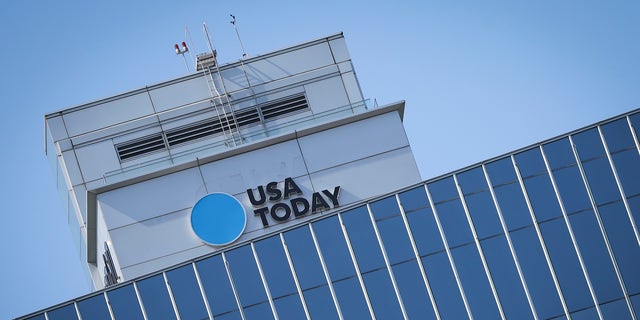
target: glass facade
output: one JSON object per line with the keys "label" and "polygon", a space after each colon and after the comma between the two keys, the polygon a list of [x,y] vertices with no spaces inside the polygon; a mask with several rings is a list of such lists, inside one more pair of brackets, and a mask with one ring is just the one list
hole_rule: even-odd
{"label": "glass facade", "polygon": [[116,286],[31,315],[32,318],[63,319],[311,319],[457,319],[468,318],[491,319],[636,319],[640,314],[640,239],[638,227],[640,220],[640,151],[637,135],[640,124],[640,114],[632,113],[465,169],[349,208],[328,217],[223,250],[217,254]]}

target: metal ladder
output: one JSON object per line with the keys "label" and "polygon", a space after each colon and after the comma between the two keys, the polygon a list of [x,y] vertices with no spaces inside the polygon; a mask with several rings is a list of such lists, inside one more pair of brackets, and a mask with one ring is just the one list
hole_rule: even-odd
{"label": "metal ladder", "polygon": [[[214,109],[224,136],[225,144],[229,147],[235,147],[242,144],[242,140],[233,108],[227,95],[224,91],[225,100],[218,89],[210,66],[208,67],[203,67],[203,73],[205,77],[211,98],[211,104]],[[218,69],[217,71],[220,82],[222,82],[222,77],[221,77]],[[215,60],[215,50],[213,53]],[[215,63],[217,69],[217,60]]]}

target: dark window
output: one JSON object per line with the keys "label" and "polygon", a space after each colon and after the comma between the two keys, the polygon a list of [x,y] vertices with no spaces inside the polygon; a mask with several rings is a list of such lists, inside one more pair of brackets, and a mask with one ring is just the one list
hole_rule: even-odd
{"label": "dark window", "polygon": [[397,216],[392,218],[376,222],[378,230],[384,246],[390,264],[394,264],[412,259],[415,259],[415,257],[404,222],[401,216]]}
{"label": "dark window", "polygon": [[581,161],[587,161],[591,159],[604,156],[605,152],[597,128],[595,128],[579,133],[573,136],[573,141],[578,153],[579,157]]}
{"label": "dark window", "polygon": [[472,313],[473,317],[480,319],[496,319],[501,317],[487,277],[475,244],[470,244],[452,250],[453,259],[464,291]]}
{"label": "dark window", "polygon": [[520,185],[516,183],[512,183],[510,184],[496,187],[494,191],[506,225],[508,230],[512,230],[533,224],[532,220],[521,189]]}
{"label": "dark window", "polygon": [[606,124],[601,126],[601,130],[610,153],[614,153],[621,150],[636,146],[632,136],[631,131],[626,118],[622,118],[615,121]]}
{"label": "dark window", "polygon": [[421,281],[422,277],[418,263],[414,260],[394,265],[392,268],[399,292],[400,292],[407,315],[409,319],[435,319],[435,314],[432,307],[424,281]]}
{"label": "dark window", "polygon": [[553,172],[555,182],[563,204],[567,214],[571,214],[583,210],[591,208],[591,203],[579,170],[577,166],[573,166],[562,169]]}
{"label": "dark window", "polygon": [[176,306],[179,314],[181,318],[190,319],[200,319],[207,318],[208,316],[201,292],[195,276],[193,266],[189,264],[170,271],[166,273],[169,285],[170,285]]}
{"label": "dark window", "polygon": [[479,238],[483,239],[503,232],[497,211],[491,195],[487,190],[483,192],[465,196],[465,201],[470,215],[474,224],[475,230]]}
{"label": "dark window", "polygon": [[342,215],[344,224],[347,230],[357,263],[362,274],[385,266],[385,264],[368,212],[366,206],[362,206],[346,212]]}
{"label": "dark window", "polygon": [[562,214],[552,183],[548,175],[545,174],[524,180],[525,189],[529,197],[530,202],[537,221],[539,222],[555,218],[561,216]]}
{"label": "dark window", "polygon": [[164,278],[162,274],[159,274],[138,282],[137,283],[138,288],[143,305],[148,319],[176,319],[171,300],[169,296]]}
{"label": "dark window", "polygon": [[339,221],[337,216],[333,216],[313,223],[313,228],[323,257],[332,281],[336,281],[350,277],[355,276],[355,271],[350,254],[347,247]]}
{"label": "dark window", "polygon": [[363,280],[376,318],[383,319],[402,319],[402,313],[390,279],[388,270],[385,268],[364,274],[363,275]]}
{"label": "dark window", "polygon": [[450,247],[453,247],[468,243],[473,241],[473,237],[471,231],[467,218],[462,205],[459,199],[458,199],[436,205],[436,211],[445,234],[447,242]]}
{"label": "dark window", "polygon": [[476,168],[468,170],[458,174],[457,175],[458,182],[463,194],[468,194],[477,192],[489,189],[488,188],[487,184],[482,167],[476,167]]}
{"label": "dark window", "polygon": [[371,317],[364,297],[360,283],[356,277],[349,278],[334,282],[333,283],[334,290],[342,312],[344,319],[366,319]]}
{"label": "dark window", "polygon": [[441,236],[436,223],[435,218],[430,208],[425,208],[407,214],[407,220],[420,255],[422,256],[444,250],[444,247]]}
{"label": "dark window", "polygon": [[55,309],[46,313],[49,320],[67,320],[78,319],[76,311],[74,304],[71,304]]}
{"label": "dark window", "polygon": [[510,157],[506,157],[499,160],[489,163],[485,166],[492,185],[497,186],[503,184],[512,182],[517,181],[517,177]]}
{"label": "dark window", "polygon": [[143,319],[143,315],[133,286],[134,285],[130,284],[107,292],[110,305],[115,318],[118,319]]}
{"label": "dark window", "polygon": [[596,203],[598,205],[603,204],[620,199],[620,194],[607,158],[601,158],[584,163],[583,166],[588,183]]}
{"label": "dark window", "polygon": [[240,302],[246,314],[264,315],[273,314],[269,311],[264,314],[262,310],[265,304],[267,309],[271,309],[266,301],[267,299],[265,291],[251,248],[248,244],[230,251],[226,255],[230,270]]}
{"label": "dark window", "polygon": [[431,183],[427,185],[434,204],[448,200],[458,197],[458,193],[452,176],[450,176]]}
{"label": "dark window", "polygon": [[538,147],[519,153],[515,155],[516,164],[521,175],[523,179],[524,178],[546,172],[546,168],[539,148]]}
{"label": "dark window", "polygon": [[630,313],[629,308],[624,299],[620,299],[615,301],[603,304],[600,307],[603,317],[603,319],[632,319]]}
{"label": "dark window", "polygon": [[573,153],[571,145],[568,138],[564,138],[559,140],[543,145],[543,149],[551,170],[560,168],[571,165],[576,163],[575,157]]}
{"label": "dark window", "polygon": [[440,315],[442,319],[466,319],[468,316],[450,264],[448,259],[446,253],[442,252],[437,254],[426,256],[422,260]]}
{"label": "dark window", "polygon": [[381,200],[376,201],[370,204],[370,207],[373,215],[376,220],[379,220],[394,216],[400,215],[400,211],[395,196],[391,196],[385,198]]}
{"label": "dark window", "polygon": [[221,255],[217,255],[195,263],[199,274],[200,280],[214,317],[225,314],[235,314],[239,316],[238,307],[234,295],[233,290],[226,271],[223,260]]}
{"label": "dark window", "polygon": [[100,294],[95,296],[82,300],[78,302],[78,307],[80,314],[83,319],[105,319],[109,320],[111,319],[104,295]]}
{"label": "dark window", "polygon": [[405,212],[406,213],[412,212],[412,211],[426,207],[429,207],[429,204],[425,189],[425,187],[421,185],[421,186],[415,188],[401,193],[399,195],[400,201]]}
{"label": "dark window", "polygon": [[612,155],[612,159],[626,197],[630,197],[635,195],[640,194],[640,169],[640,155],[636,149],[629,150]]}

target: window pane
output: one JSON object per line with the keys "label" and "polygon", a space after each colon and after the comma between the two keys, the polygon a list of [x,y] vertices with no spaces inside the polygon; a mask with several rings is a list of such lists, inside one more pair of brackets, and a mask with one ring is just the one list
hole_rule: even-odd
{"label": "window pane", "polygon": [[635,195],[640,194],[640,155],[636,149],[629,150],[612,155],[612,159],[626,197],[630,197]]}
{"label": "window pane", "polygon": [[385,264],[367,209],[364,205],[355,209],[346,212],[342,215],[344,224],[347,230],[352,247],[361,273],[365,273],[376,269],[385,266]]}
{"label": "window pane", "polygon": [[432,197],[434,204],[451,199],[458,197],[458,193],[452,176],[450,176],[445,178],[428,184],[428,188],[430,193]]}
{"label": "window pane", "polygon": [[443,227],[447,242],[450,247],[453,247],[468,243],[473,241],[473,236],[465,213],[462,205],[459,199],[446,202],[435,205],[437,214]]}
{"label": "window pane", "polygon": [[110,320],[111,318],[109,311],[107,307],[105,298],[103,294],[100,294],[95,296],[82,300],[78,302],[78,307],[80,314],[83,319],[105,319]]}
{"label": "window pane", "polygon": [[405,212],[406,213],[429,206],[429,205],[424,186],[420,186],[413,189],[400,193],[399,196],[402,205]]}
{"label": "window pane", "polygon": [[533,316],[523,288],[513,259],[510,252],[507,241],[504,235],[487,239],[482,241],[481,244],[487,263],[489,269],[506,317],[508,319],[523,319],[528,318],[532,320]]}
{"label": "window pane", "polygon": [[612,263],[609,256],[604,239],[595,216],[592,209],[569,216],[570,222],[588,274],[598,301],[601,302],[610,301],[622,297],[622,290],[620,286]]}
{"label": "window pane", "polygon": [[166,286],[164,278],[162,274],[159,274],[136,283],[137,284],[141,299],[148,319],[176,319],[172,304]]}
{"label": "window pane", "polygon": [[258,258],[272,298],[276,299],[297,291],[290,269],[279,235],[277,234],[263,240],[258,241],[254,245]]}
{"label": "window pane", "polygon": [[457,175],[458,182],[463,194],[469,194],[489,189],[481,166],[476,168],[463,172]]}
{"label": "window pane", "polygon": [[634,220],[637,228],[640,228],[640,196],[636,196],[628,199],[628,204],[630,208],[631,213]]}
{"label": "window pane", "polygon": [[107,292],[110,304],[115,318],[118,319],[143,319],[143,317],[133,285],[129,283],[129,285],[113,290]]}
{"label": "window pane", "polygon": [[627,122],[627,118],[622,118],[615,121],[606,124],[601,127],[602,133],[605,139],[609,152],[612,153],[631,147],[635,147],[635,143],[631,134],[631,130]]}
{"label": "window pane", "polygon": [[435,314],[432,307],[424,281],[421,281],[422,277],[420,272],[418,263],[414,260],[398,264],[392,267],[395,279],[406,311],[409,319],[435,319]]}
{"label": "window pane", "polygon": [[394,196],[390,196],[381,200],[376,201],[370,204],[371,211],[375,219],[378,220],[393,216],[399,215],[400,211],[396,201],[395,194]]}
{"label": "window pane", "polygon": [[640,294],[636,294],[638,295],[631,296],[630,299],[632,303],[633,309],[635,310],[636,316],[640,315]]}
{"label": "window pane", "polygon": [[271,308],[268,302],[261,302],[263,303],[256,304],[249,306],[243,308],[243,312],[246,320],[251,320],[273,319],[273,313]]}
{"label": "window pane", "polygon": [[544,255],[535,231],[532,226],[524,229],[518,230],[510,233],[520,265],[536,311],[541,318],[550,318],[562,314],[563,310]]}
{"label": "window pane", "polygon": [[516,183],[506,185],[495,188],[495,194],[508,230],[512,230],[526,226],[531,225],[532,223],[531,217],[526,204],[520,185]]}
{"label": "window pane", "polygon": [[390,264],[394,264],[412,259],[415,259],[415,257],[404,222],[401,216],[397,216],[395,217],[376,222],[378,230],[380,234]]}
{"label": "window pane", "polygon": [[566,226],[564,219],[557,219],[540,225],[541,232],[544,240],[561,289],[564,293],[565,301],[570,312],[593,306],[593,301],[582,270],[579,263],[577,255]]}
{"label": "window pane", "polygon": [[553,172],[553,173],[556,184],[565,209],[568,214],[591,208],[591,203],[579,170],[577,166],[573,166],[558,170]]}
{"label": "window pane", "polygon": [[225,254],[229,265],[229,269],[232,276],[241,305],[245,308],[255,305],[267,300],[265,291],[250,245],[244,245]]}
{"label": "window pane", "polygon": [[316,237],[331,279],[335,281],[350,277],[355,275],[355,271],[350,254],[347,247],[339,221],[337,216],[333,216],[313,223],[313,226]]}
{"label": "window pane", "polygon": [[482,264],[477,248],[474,244],[470,244],[452,250],[453,259],[456,266],[459,277],[473,316],[480,319],[496,319],[500,317],[497,306]]}
{"label": "window pane", "polygon": [[326,285],[326,280],[308,225],[305,225],[284,233],[285,240],[300,286],[302,290],[322,285]]}
{"label": "window pane", "polygon": [[167,272],[167,277],[180,317],[187,319],[198,319],[207,318],[208,316],[201,292],[194,273],[193,266],[190,264]]}
{"label": "window pane", "polygon": [[73,304],[69,304],[69,305],[64,306],[51,311],[47,312],[47,316],[49,320],[65,320],[78,319],[77,316],[76,310]]}
{"label": "window pane", "polygon": [[517,177],[510,156],[502,159],[492,162],[486,165],[486,169],[490,179],[492,185],[496,186],[511,182],[517,181]]}
{"label": "window pane", "polygon": [[27,320],[46,320],[45,315],[44,313],[40,313],[42,314],[38,314],[26,319]]}
{"label": "window pane", "polygon": [[551,170],[557,169],[563,167],[576,163],[574,155],[568,138],[564,138],[544,145],[543,149]]}
{"label": "window pane", "polygon": [[232,288],[225,268],[223,260],[221,255],[217,255],[195,263],[198,270],[199,276],[214,317],[218,315],[224,314],[238,309]]}
{"label": "window pane", "polygon": [[407,214],[407,220],[420,255],[422,256],[443,250],[445,249],[432,212],[430,208],[425,208],[420,210]]}
{"label": "window pane", "polygon": [[530,202],[535,215],[538,222],[548,220],[562,215],[554,190],[548,175],[545,174],[524,180],[525,189],[529,197]]}
{"label": "window pane", "polygon": [[306,318],[300,297],[297,293],[275,299],[274,301],[274,305],[279,318],[286,319],[302,319]]}
{"label": "window pane", "polygon": [[303,291],[303,294],[311,319],[338,319],[339,317],[328,286],[324,284],[323,286],[317,287]]}
{"label": "window pane", "polygon": [[586,161],[593,158],[600,157],[605,155],[604,148],[601,141],[599,134],[596,128],[592,128],[594,129],[587,130],[573,136],[574,146],[575,144],[580,160],[582,161]]}
{"label": "window pane", "polygon": [[583,166],[588,183],[597,205],[603,204],[620,199],[620,194],[607,158],[601,158],[584,163]]}
{"label": "window pane", "polygon": [[546,172],[546,168],[542,157],[539,148],[535,148],[519,153],[515,155],[516,164],[521,175],[524,178]]}
{"label": "window pane", "polygon": [[629,309],[624,298],[619,300],[607,303],[601,305],[601,311],[604,319],[632,319]]}
{"label": "window pane", "polygon": [[597,311],[594,306],[591,308],[572,313],[571,314],[571,319],[574,320],[586,320],[599,319],[599,317]]}
{"label": "window pane", "polygon": [[497,211],[496,211],[494,202],[489,192],[485,191],[485,192],[478,193],[471,195],[465,196],[465,201],[470,215],[474,224],[475,230],[479,238],[481,239],[498,234],[503,232]]}
{"label": "window pane", "polygon": [[363,279],[372,307],[377,318],[382,319],[402,319],[402,313],[389,276],[388,270],[385,268],[379,270],[363,274]]}
{"label": "window pane", "polygon": [[631,294],[640,293],[640,272],[638,272],[638,266],[640,266],[640,250],[628,216],[622,201],[604,206],[598,208],[602,219],[616,260],[628,293]]}
{"label": "window pane", "polygon": [[344,319],[365,319],[370,318],[370,314],[359,282],[356,277],[341,280],[333,283],[334,290]]}
{"label": "window pane", "polygon": [[423,264],[439,311],[442,319],[466,319],[468,316],[450,264],[445,252],[436,254],[427,256],[422,258]]}

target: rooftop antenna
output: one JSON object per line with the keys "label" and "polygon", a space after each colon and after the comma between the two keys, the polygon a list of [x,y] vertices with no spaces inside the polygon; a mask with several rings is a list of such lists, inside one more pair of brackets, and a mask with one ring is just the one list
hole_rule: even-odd
{"label": "rooftop antenna", "polygon": [[175,52],[183,57],[186,69],[189,73],[189,68],[185,55],[189,50],[186,44],[187,43],[183,41],[181,44],[181,46],[177,44],[174,44]]}
{"label": "rooftop antenna", "polygon": [[[185,27],[185,35],[186,41],[190,47],[195,48],[195,47],[193,44],[193,42],[188,27]],[[191,51],[189,51],[189,58],[191,61],[195,61],[193,58]],[[196,50],[197,52],[197,47]]]}
{"label": "rooftop antenna", "polygon": [[231,14],[229,15],[233,18],[232,19],[230,22],[234,27],[234,29],[236,33],[241,47],[243,60],[247,55],[244,48],[243,44],[241,40],[237,26],[237,23],[235,15]]}

